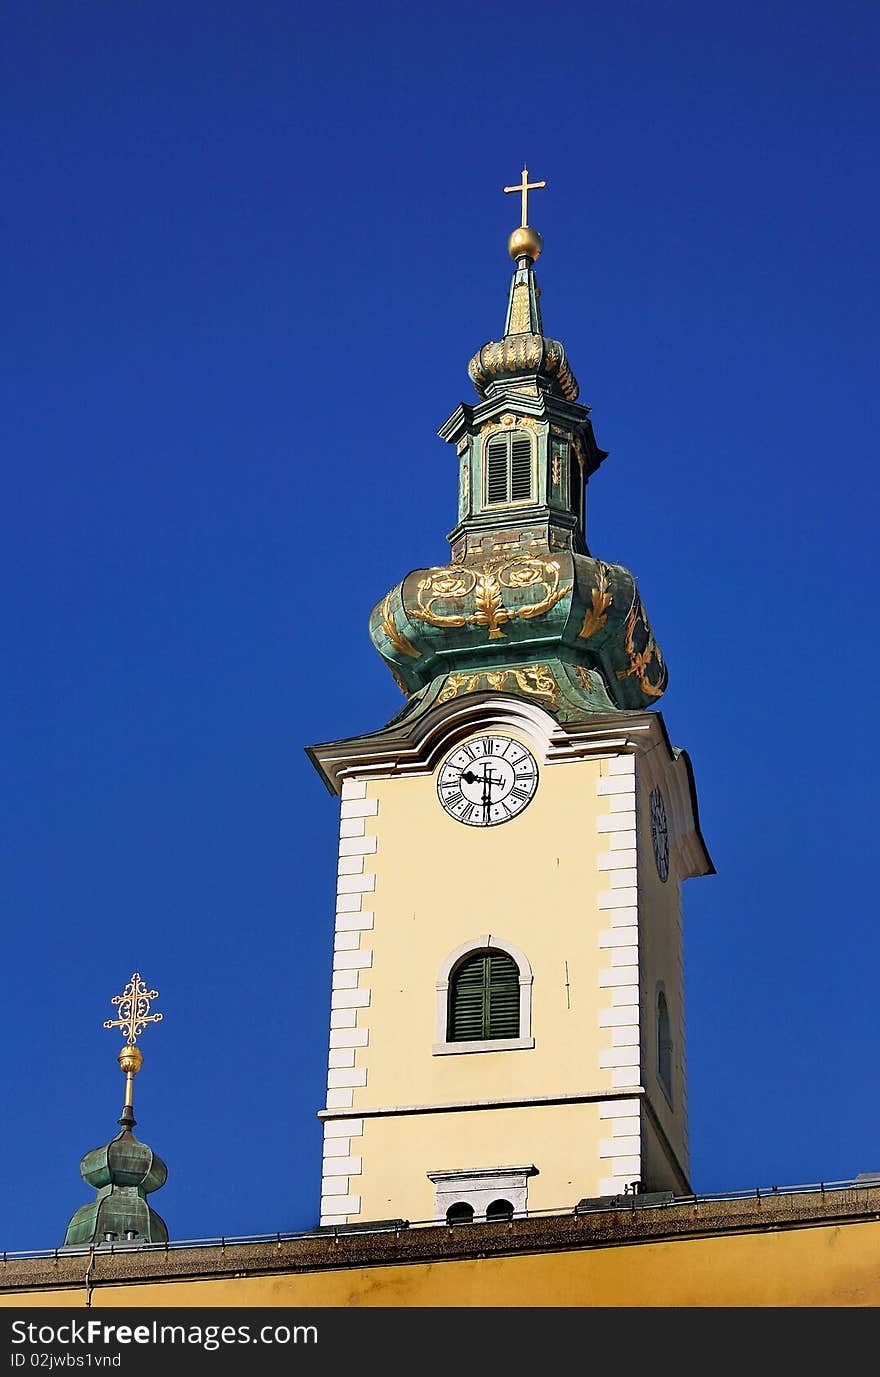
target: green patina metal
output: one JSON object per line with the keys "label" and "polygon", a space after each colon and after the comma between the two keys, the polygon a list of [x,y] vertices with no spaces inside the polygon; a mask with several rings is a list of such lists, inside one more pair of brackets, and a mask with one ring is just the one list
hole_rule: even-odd
{"label": "green patina metal", "polygon": [[504,338],[479,350],[468,367],[481,403],[460,405],[439,430],[439,436],[455,447],[459,468],[459,519],[448,537],[453,553],[449,565],[412,571],[377,604],[370,617],[370,637],[410,701],[410,712],[466,693],[496,689],[535,698],[561,719],[652,707],[667,685],[667,671],[630,572],[591,556],[584,536],[586,483],[608,455],[596,443],[587,406],[577,403],[578,387],[561,343],[543,336],[533,263],[526,254],[518,258],[511,283]]}
{"label": "green patina metal", "polygon": [[68,1224],[63,1246],[97,1245],[106,1241],[135,1240],[139,1243],[161,1243],[169,1241],[166,1224],[147,1202],[146,1196],[161,1187],[167,1179],[167,1165],[148,1147],[133,1135],[134,1118],[123,1112],[121,1132],[108,1143],[87,1153],[81,1161],[80,1170],[83,1180],[98,1191],[95,1199],[77,1210]]}

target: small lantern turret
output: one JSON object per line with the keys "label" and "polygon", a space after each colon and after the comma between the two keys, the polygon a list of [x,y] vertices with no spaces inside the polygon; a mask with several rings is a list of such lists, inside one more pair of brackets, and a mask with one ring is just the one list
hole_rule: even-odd
{"label": "small lantern turret", "polygon": [[158,991],[147,986],[136,970],[121,994],[111,999],[119,1017],[104,1022],[104,1028],[119,1028],[126,1040],[116,1059],[126,1078],[123,1109],[118,1121],[121,1131],[109,1143],[86,1154],[79,1165],[82,1178],[97,1191],[95,1200],[77,1210],[68,1225],[63,1246],[168,1242],[168,1232],[164,1221],[147,1203],[146,1196],[163,1185],[167,1178],[167,1168],[162,1159],[134,1136],[133,1079],[143,1066],[143,1055],[136,1042],[148,1024],[163,1021],[162,1012],[151,1013],[151,1002],[158,998]]}

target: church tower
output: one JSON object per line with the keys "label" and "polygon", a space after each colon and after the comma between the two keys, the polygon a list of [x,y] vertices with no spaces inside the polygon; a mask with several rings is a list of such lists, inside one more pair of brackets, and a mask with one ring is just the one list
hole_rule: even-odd
{"label": "church tower", "polygon": [[574,1206],[578,1199],[633,1191],[689,1191],[681,882],[714,871],[699,829],[693,773],[686,753],[671,744],[656,704],[667,684],[667,670],[630,572],[590,555],[585,530],[585,488],[604,460],[562,343],[544,335],[534,266],[543,244],[527,218],[528,172],[523,169],[521,223],[508,242],[514,267],[503,337],[476,352],[468,368],[479,400],[459,405],[438,431],[455,454],[459,506],[448,565],[411,572],[376,604],[369,634],[407,699],[398,714],[380,731],[311,748],[309,754],[341,805],[328,1082],[320,1223],[328,1225],[393,1218],[462,1221]]}

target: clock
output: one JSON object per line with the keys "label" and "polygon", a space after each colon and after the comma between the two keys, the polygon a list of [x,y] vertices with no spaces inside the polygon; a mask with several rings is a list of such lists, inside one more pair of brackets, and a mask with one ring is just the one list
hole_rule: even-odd
{"label": "clock", "polygon": [[663,882],[667,881],[669,870],[669,851],[668,828],[665,807],[662,795],[659,788],[654,788],[649,796],[651,836],[655,861],[659,877]]}
{"label": "clock", "polygon": [[467,825],[485,827],[507,822],[523,811],[534,797],[538,783],[537,761],[524,745],[506,736],[486,735],[471,740],[459,747],[448,756],[439,770],[437,789],[440,804],[450,816]]}

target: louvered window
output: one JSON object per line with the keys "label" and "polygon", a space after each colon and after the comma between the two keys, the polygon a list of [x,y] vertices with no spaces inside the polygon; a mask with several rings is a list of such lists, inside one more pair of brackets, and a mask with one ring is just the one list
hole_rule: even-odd
{"label": "louvered window", "polygon": [[487,478],[486,487],[488,504],[502,503],[508,501],[508,479],[507,446],[505,439],[491,441],[487,448]]}
{"label": "louvered window", "polygon": [[457,968],[452,978],[450,994],[448,1041],[469,1041],[518,1038],[519,1032],[520,981],[517,963],[503,951],[485,950],[466,957]]}
{"label": "louvered window", "polygon": [[496,436],[488,443],[485,453],[485,500],[487,506],[533,500],[532,447],[530,437],[522,432],[512,432],[502,436]]}
{"label": "louvered window", "polygon": [[516,436],[512,438],[511,453],[511,501],[529,500],[531,496],[531,445],[528,436]]}

